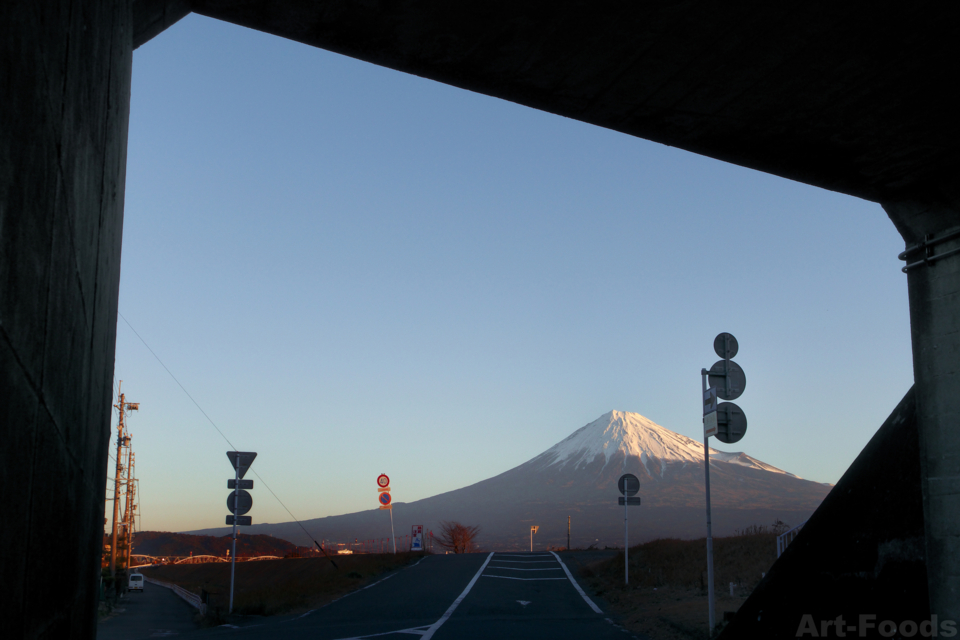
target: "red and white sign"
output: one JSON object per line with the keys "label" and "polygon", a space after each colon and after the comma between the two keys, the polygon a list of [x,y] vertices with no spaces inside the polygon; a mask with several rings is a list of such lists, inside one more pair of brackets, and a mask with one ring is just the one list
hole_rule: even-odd
{"label": "red and white sign", "polygon": [[377,479],[377,483],[380,488],[385,488],[389,487],[390,481],[389,477],[385,474],[380,474]]}
{"label": "red and white sign", "polygon": [[412,525],[411,543],[410,550],[413,551],[423,551],[423,525]]}

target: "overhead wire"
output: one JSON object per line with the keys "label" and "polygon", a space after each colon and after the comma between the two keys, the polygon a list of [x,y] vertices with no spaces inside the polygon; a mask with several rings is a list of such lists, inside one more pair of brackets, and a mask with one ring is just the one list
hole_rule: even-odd
{"label": "overhead wire", "polygon": [[[237,447],[233,444],[193,397],[136,330],[128,320],[118,311],[118,315],[127,325],[188,397],[221,436],[230,446],[233,451],[238,451]],[[323,548],[270,487],[255,470],[250,469],[256,477],[304,532],[314,543],[321,552],[330,560],[334,567],[338,568],[336,564]]]}

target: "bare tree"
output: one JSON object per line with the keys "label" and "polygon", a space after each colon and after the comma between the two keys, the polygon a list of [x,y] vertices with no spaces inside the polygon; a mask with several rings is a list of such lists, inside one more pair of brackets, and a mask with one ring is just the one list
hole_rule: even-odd
{"label": "bare tree", "polygon": [[475,547],[474,540],[480,531],[480,526],[467,526],[457,522],[445,522],[441,522],[439,535],[435,537],[436,543],[446,550],[451,550],[455,553],[465,553],[470,551]]}

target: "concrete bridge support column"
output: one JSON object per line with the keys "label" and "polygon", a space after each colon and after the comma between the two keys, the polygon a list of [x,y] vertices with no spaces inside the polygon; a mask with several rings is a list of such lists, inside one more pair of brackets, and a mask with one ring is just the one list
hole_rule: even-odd
{"label": "concrete bridge support column", "polygon": [[3,525],[0,529],[0,614],[5,638],[94,638],[96,631],[108,442],[110,429],[132,54],[131,0],[1,0],[0,5],[0,486],[3,490]]}
{"label": "concrete bridge support column", "polygon": [[960,210],[914,203],[884,203],[884,208],[903,237],[908,249],[916,247],[906,255],[907,271],[922,476],[922,489],[926,544],[926,559],[930,597],[930,611],[942,620],[951,619],[960,622],[960,252],[945,255],[960,247],[960,236],[948,238],[953,230],[960,232]]}

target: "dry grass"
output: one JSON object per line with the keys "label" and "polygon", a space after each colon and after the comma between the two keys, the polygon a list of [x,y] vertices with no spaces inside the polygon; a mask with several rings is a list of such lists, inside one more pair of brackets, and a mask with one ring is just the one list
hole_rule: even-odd
{"label": "dry grass", "polygon": [[[706,640],[708,621],[706,581],[706,539],[694,540],[664,539],[630,548],[630,586],[624,586],[624,566],[623,555],[583,567],[580,571],[586,585],[595,594],[605,599],[622,618],[623,625],[632,632],[644,634],[655,640]],[[776,535],[771,532],[714,539],[714,565],[717,620],[722,628],[723,612],[736,612],[776,559]],[[735,584],[733,598],[728,587],[731,581]]]}
{"label": "dry grass", "polygon": [[[327,558],[295,558],[236,563],[234,613],[242,615],[272,615],[305,611],[313,609],[375,581],[387,573],[421,559],[422,553],[400,553],[398,554],[363,554],[335,557],[339,570],[335,569]],[[229,562],[212,564],[172,565],[144,569],[143,573],[149,577],[173,583],[198,594],[203,590],[209,594],[208,605],[213,622],[219,622],[228,608],[230,572]]]}

